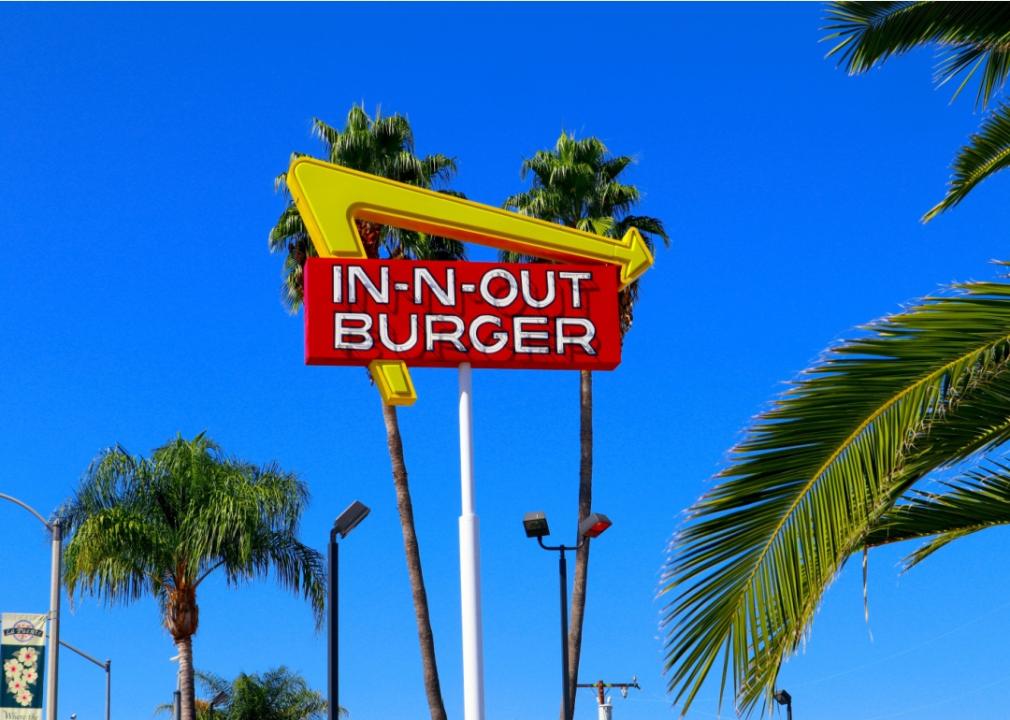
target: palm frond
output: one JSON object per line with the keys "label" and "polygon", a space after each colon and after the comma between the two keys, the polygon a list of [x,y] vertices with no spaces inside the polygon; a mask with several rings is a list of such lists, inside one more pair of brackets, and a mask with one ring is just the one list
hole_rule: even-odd
{"label": "palm frond", "polygon": [[626,215],[613,226],[611,237],[622,237],[633,227],[640,232],[651,250],[655,247],[655,237],[663,241],[664,246],[669,247],[670,239],[661,220],[652,216]]}
{"label": "palm frond", "polygon": [[946,491],[939,493],[915,491],[901,504],[896,506],[882,516],[866,537],[865,546],[872,547],[913,539],[931,538],[904,560],[905,571],[956,539],[990,528],[1010,524],[1010,467],[1001,462],[991,461],[978,469],[966,473],[955,481],[939,483]]}
{"label": "palm frond", "polygon": [[64,583],[69,595],[86,594],[101,598],[110,604],[131,602],[149,594],[156,596],[161,594],[166,572],[170,569],[173,556],[171,545],[172,533],[136,507],[122,506],[102,510],[79,522],[64,555]]}
{"label": "palm frond", "polygon": [[297,477],[271,465],[260,467],[227,458],[210,438],[201,433],[191,440],[178,437],[154,451],[150,458],[138,458],[118,447],[105,451],[93,462],[74,497],[60,510],[68,525],[68,542],[65,554],[65,583],[70,594],[91,594],[113,602],[129,602],[150,593],[164,605],[166,589],[196,588],[208,574],[222,567],[230,583],[275,574],[279,583],[310,600],[317,619],[321,619],[325,575],[320,554],[299,542],[296,536],[298,521],[308,501],[308,489]]}
{"label": "palm frond", "polygon": [[1010,166],[1010,104],[1004,103],[994,110],[983,123],[978,133],[971,136],[968,144],[962,147],[954,161],[953,172],[945,198],[923,216],[923,222],[928,222],[941,213],[957,205],[982,181]]}
{"label": "palm frond", "polygon": [[[619,182],[619,175],[632,164],[630,156],[610,156],[606,147],[597,137],[578,139],[572,134],[563,131],[552,150],[540,150],[522,163],[521,178],[531,177],[531,185],[527,190],[508,196],[502,206],[508,210],[603,236],[622,237],[633,225],[641,231],[649,247],[653,248],[653,236],[660,237],[668,246],[669,238],[660,220],[652,217],[630,215],[631,209],[641,201],[641,194],[637,187]],[[622,335],[631,327],[634,303],[638,297],[639,285],[635,283],[621,293],[619,309]],[[542,258],[504,250],[498,257],[504,262],[543,262]]]}
{"label": "palm frond", "polygon": [[[447,183],[456,172],[456,160],[440,153],[420,157],[414,154],[414,133],[403,115],[382,116],[378,111],[371,118],[361,105],[353,105],[346,118],[344,128],[340,130],[317,118],[312,121],[312,134],[323,143],[323,157],[330,162],[364,172],[427,188]],[[282,302],[293,313],[301,307],[303,291],[303,268],[306,260],[317,255],[298,212],[289,197],[289,203],[269,233],[268,244],[271,252],[286,252],[281,291]],[[377,226],[381,245],[390,257],[447,258],[462,259],[462,245],[446,238],[429,238],[417,233],[409,233],[393,228]],[[279,189],[284,189],[283,173],[274,184]]]}
{"label": "palm frond", "polygon": [[[746,713],[772,691],[782,659],[799,646],[825,589],[847,558],[861,546],[867,532],[911,484],[933,469],[943,467],[1010,438],[1008,406],[1002,400],[1010,370],[1010,284],[974,283],[956,286],[952,295],[927,298],[909,309],[869,327],[869,334],[829,350],[818,364],[803,373],[784,396],[754,421],[746,437],[732,452],[730,466],[718,475],[720,482],[696,502],[674,542],[665,575],[664,593],[676,593],[665,611],[669,688],[686,711],[714,665],[722,657],[722,687],[731,682],[738,708]],[[962,407],[979,407],[992,402],[1002,419],[983,431],[959,412]]]}
{"label": "palm frond", "polygon": [[1001,3],[919,2],[835,2],[830,4],[827,16],[829,34],[823,39],[836,42],[827,56],[837,56],[852,74],[865,72],[894,55],[904,53],[923,45],[936,44],[944,53],[937,69],[937,82],[943,84],[963,75],[962,81],[955,92],[955,97],[978,69],[982,67],[977,102],[984,106],[1005,84],[1010,67],[1010,8]]}

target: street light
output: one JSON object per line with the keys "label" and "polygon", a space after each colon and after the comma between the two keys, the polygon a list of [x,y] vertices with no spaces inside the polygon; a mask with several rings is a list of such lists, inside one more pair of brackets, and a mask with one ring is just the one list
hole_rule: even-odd
{"label": "street light", "polygon": [[209,701],[208,707],[209,715],[213,718],[215,715],[215,707],[228,700],[229,696],[228,691],[220,691]]}
{"label": "street light", "polygon": [[780,705],[786,705],[787,711],[787,720],[792,720],[792,716],[791,695],[786,690],[782,689],[775,693],[773,697]]}
{"label": "street light", "polygon": [[57,720],[58,669],[58,661],[60,641],[59,623],[60,599],[60,580],[62,561],[62,522],[58,516],[49,522],[33,508],[15,497],[0,492],[0,499],[9,501],[21,507],[30,513],[44,525],[51,535],[51,572],[48,651],[46,658],[46,720]]}
{"label": "street light", "polygon": [[605,515],[598,513],[591,513],[580,523],[577,544],[573,546],[546,546],[542,539],[550,534],[548,523],[544,511],[525,513],[523,524],[526,537],[536,539],[542,549],[559,552],[560,599],[561,613],[562,694],[563,708],[563,720],[572,720],[573,706],[569,685],[569,665],[567,645],[568,633],[567,582],[567,565],[565,551],[579,549],[587,539],[596,538],[613,524]]}
{"label": "street light", "polygon": [[[74,652],[104,670],[106,674],[105,699],[105,720],[110,720],[111,716],[111,660],[107,659],[103,662],[82,650],[60,639],[59,644]],[[72,718],[77,717],[72,714]]]}
{"label": "street light", "polygon": [[337,517],[330,532],[328,552],[329,556],[328,591],[328,643],[327,647],[328,657],[328,720],[337,720],[339,714],[338,691],[338,554],[337,534],[343,539],[369,514],[370,509],[359,501],[356,500]]}

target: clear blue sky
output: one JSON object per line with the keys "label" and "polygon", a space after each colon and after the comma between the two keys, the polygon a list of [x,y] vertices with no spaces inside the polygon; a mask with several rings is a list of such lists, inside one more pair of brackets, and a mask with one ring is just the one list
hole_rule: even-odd
{"label": "clear blue sky", "polygon": [[[850,78],[824,59],[819,5],[181,5],[0,6],[0,304],[0,486],[47,512],[67,497],[93,455],[115,441],[143,454],[175,435],[207,431],[230,453],[259,463],[274,460],[304,477],[314,494],[302,534],[321,550],[334,515],[358,497],[374,509],[342,552],[343,694],[354,720],[418,719],[426,714],[413,616],[378,401],[362,370],[302,366],[302,322],[284,313],[279,296],[281,258],[267,254],[266,234],[284,204],[271,185],[293,151],[317,151],[308,129],[313,115],[339,125],[353,102],[409,115],[420,152],[442,152],[458,158],[457,188],[490,205],[521,188],[519,163],[565,130],[598,135],[616,152],[638,158],[628,175],[645,193],[641,211],[664,219],[673,241],[643,283],[641,305],[619,370],[596,376],[596,504],[615,524],[593,549],[582,676],[586,680],[640,678],[644,689],[614,707],[619,720],[673,717],[661,672],[658,583],[667,540],[751,417],[827,345],[861,324],[954,280],[994,278],[991,258],[1007,258],[1007,179],[993,179],[953,212],[924,227],[917,218],[940,197],[954,151],[980,120],[966,96],[950,107],[950,91],[933,89],[929,53],[902,58],[865,77]],[[1010,689],[1008,609],[1007,536],[996,530],[949,547],[905,577],[894,566],[906,547],[873,553],[870,572],[872,642],[863,619],[858,566],[850,565],[829,592],[805,651],[785,664],[780,683],[794,695],[797,720],[1004,718]],[[577,491],[577,374],[489,371],[474,373],[477,500],[482,523],[488,720],[557,717],[556,560],[522,537],[522,512],[543,508],[557,530],[574,535]],[[450,718],[462,716],[456,524],[459,510],[455,372],[416,370],[421,401],[401,416],[444,695]],[[324,688],[325,644],[304,604],[265,582],[233,592],[212,581],[201,593],[196,665],[228,676],[285,663]],[[110,610],[87,598],[64,617],[65,638],[114,664],[115,717],[146,718],[174,689],[173,647],[152,600]],[[0,610],[46,610],[47,539],[27,515],[10,506],[0,511]],[[97,720],[102,708],[101,671],[65,654],[60,715]],[[716,687],[702,695],[690,717],[715,717]],[[591,694],[582,691],[576,718],[595,718]]]}

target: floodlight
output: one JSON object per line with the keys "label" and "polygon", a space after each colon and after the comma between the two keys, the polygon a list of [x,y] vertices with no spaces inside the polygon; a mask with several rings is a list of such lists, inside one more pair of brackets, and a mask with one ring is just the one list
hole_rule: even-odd
{"label": "floodlight", "polygon": [[333,528],[334,532],[344,538],[369,514],[370,509],[361,502],[356,500],[336,518]]}
{"label": "floodlight", "polygon": [[600,513],[591,513],[580,525],[579,531],[581,537],[595,538],[600,535],[612,525],[612,523],[607,516]]}
{"label": "floodlight", "polygon": [[544,512],[540,511],[530,512],[525,514],[523,522],[525,533],[528,538],[541,538],[549,535],[550,533],[547,520]]}

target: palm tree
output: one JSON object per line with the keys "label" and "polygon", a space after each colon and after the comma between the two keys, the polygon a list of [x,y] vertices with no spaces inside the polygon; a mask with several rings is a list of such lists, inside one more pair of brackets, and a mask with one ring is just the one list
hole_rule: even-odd
{"label": "palm tree", "polygon": [[[817,364],[803,372],[774,406],[756,419],[715,486],[694,505],[673,544],[664,591],[674,595],[666,610],[668,685],[685,712],[714,664],[723,665],[723,689],[730,679],[739,710],[750,711],[763,696],[769,703],[782,660],[794,652],[808,630],[824,591],[851,555],[877,545],[913,538],[931,538],[906,561],[909,568],[954,539],[1010,521],[1010,469],[994,456],[1010,438],[1010,283],[963,283],[869,326],[865,335],[829,349]],[[926,493],[914,487],[935,473],[968,460],[976,467],[945,485],[946,493]]]}
{"label": "palm tree", "polygon": [[[242,673],[231,682],[213,673],[195,671],[195,678],[201,686],[206,699],[196,699],[196,720],[298,720],[319,720],[326,716],[328,705],[326,699],[319,693],[310,688],[304,678],[281,666],[264,673],[251,674]],[[156,713],[168,713],[173,709],[171,703],[157,707]],[[340,707],[339,714],[343,716],[349,715],[345,709]]]}
{"label": "palm tree", "polygon": [[75,495],[62,508],[70,539],[66,549],[64,579],[68,593],[100,597],[111,603],[127,603],[149,595],[159,600],[163,621],[178,649],[182,716],[186,720],[195,719],[192,638],[198,629],[199,613],[197,591],[207,577],[219,569],[231,586],[274,573],[281,585],[301,594],[311,603],[317,622],[321,622],[326,582],[320,554],[298,541],[296,534],[299,519],[308,499],[307,487],[293,475],[273,466],[260,467],[224,457],[219,447],[202,433],[190,441],[179,437],[154,451],[150,458],[131,455],[120,446],[102,452],[92,463]]}
{"label": "palm tree", "polygon": [[[302,677],[282,666],[261,674],[241,674],[229,684],[222,682],[220,678],[208,677],[208,686],[225,697],[221,705],[223,720],[318,720],[325,717],[328,705],[326,699],[319,693],[311,689]],[[346,709],[340,708],[339,715],[347,715]]]}
{"label": "palm tree", "polygon": [[[997,95],[1001,95],[1010,69],[1010,6],[1004,3],[954,2],[919,2],[833,2],[828,12],[827,40],[837,41],[827,56],[836,56],[851,74],[866,72],[896,54],[901,54],[922,46],[937,46],[943,53],[935,74],[939,85],[958,81],[954,96],[958,95],[980,71],[976,105],[985,109]],[[1010,166],[1010,105],[1002,101],[983,121],[980,129],[958,153],[953,163],[953,173],[945,197],[923,216],[925,222],[961,202],[980,182]]]}
{"label": "palm tree", "polygon": [[[456,170],[455,161],[447,156],[436,154],[419,157],[415,155],[413,133],[406,116],[398,115],[369,117],[362,106],[354,105],[349,112],[342,131],[317,118],[312,121],[312,132],[324,145],[323,159],[331,163],[405,183],[427,188],[450,179]],[[387,256],[439,260],[461,259],[464,253],[462,244],[454,241],[364,221],[356,221],[357,226],[367,257],[378,258],[384,251]],[[306,259],[317,254],[295,204],[290,201],[267,237],[270,252],[286,252],[282,290],[283,300],[291,312],[297,312],[302,302],[302,274]],[[275,178],[275,188],[286,188],[286,172]]]}
{"label": "palm tree", "polygon": [[[412,129],[406,118],[398,115],[370,118],[362,107],[354,106],[348,114],[344,130],[340,131],[317,119],[313,121],[314,134],[324,143],[326,161],[424,188],[448,180],[455,171],[455,161],[443,155],[415,156]],[[430,618],[408,483],[408,478],[396,407],[382,403],[382,410],[418,631],[427,701],[433,720],[445,720],[446,716],[440,688]],[[368,257],[379,257],[384,251],[388,257],[411,257],[423,259],[462,259],[464,246],[455,241],[358,220],[357,227]],[[290,309],[295,312],[302,302],[302,269],[307,258],[316,254],[295,204],[289,202],[269,236],[270,250],[286,252],[283,296]],[[278,187],[284,187],[284,175],[278,177]]]}
{"label": "palm tree", "polygon": [[[631,215],[630,211],[640,200],[640,193],[636,186],[620,183],[620,174],[633,162],[629,156],[612,156],[601,141],[594,137],[576,139],[573,134],[562,132],[553,150],[540,150],[522,164],[521,173],[522,179],[531,178],[531,189],[509,197],[504,204],[507,209],[566,226],[610,237],[621,237],[633,226],[640,231],[651,249],[654,235],[668,244],[668,237],[660,220],[652,217]],[[592,372],[584,370],[580,372],[580,452],[578,526],[591,512],[592,490],[593,433]],[[573,584],[568,652],[570,696],[574,702],[580,657],[588,572],[589,546],[587,541],[577,552]],[[620,298],[620,317],[622,338],[632,325],[634,303],[638,296],[638,280],[622,291]],[[534,257],[503,253],[503,259],[509,261],[541,261]]]}

